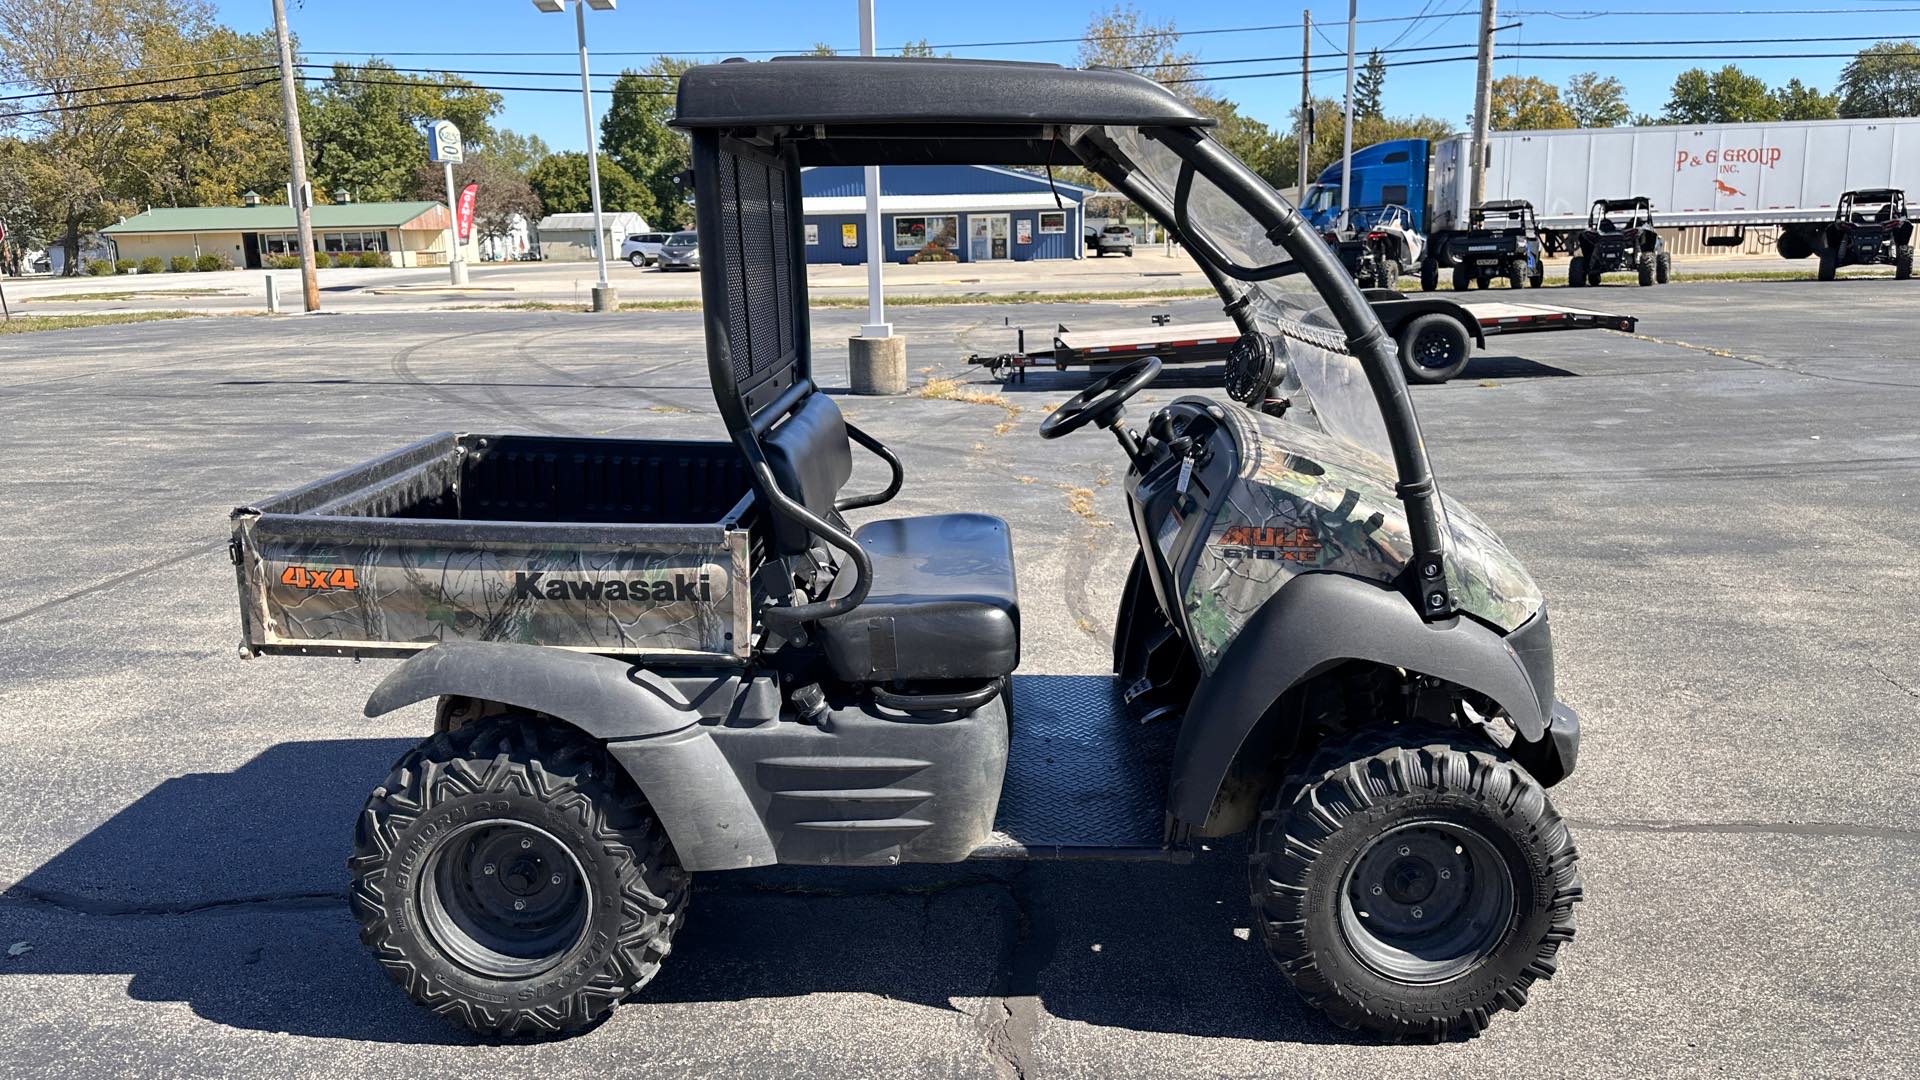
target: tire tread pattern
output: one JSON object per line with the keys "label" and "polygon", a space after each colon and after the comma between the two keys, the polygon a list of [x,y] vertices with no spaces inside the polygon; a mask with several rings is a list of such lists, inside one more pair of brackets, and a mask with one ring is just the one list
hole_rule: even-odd
{"label": "tire tread pattern", "polygon": [[[1493,1012],[1523,1007],[1533,982],[1554,976],[1560,950],[1575,937],[1573,907],[1584,895],[1572,837],[1538,784],[1500,750],[1471,740],[1458,731],[1418,724],[1374,725],[1354,729],[1325,743],[1277,788],[1258,821],[1249,868],[1255,918],[1268,952],[1304,1000],[1343,1027],[1403,1039],[1447,1040],[1474,1037],[1485,1029]],[[1503,983],[1480,998],[1443,1012],[1422,1013],[1358,996],[1329,976],[1307,932],[1308,872],[1346,818],[1375,806],[1381,800],[1425,792],[1465,793],[1507,818],[1512,829],[1528,834],[1546,856],[1552,884],[1546,928],[1528,961]]]}
{"label": "tire tread pattern", "polygon": [[[516,1037],[556,1035],[588,1028],[657,974],[685,912],[690,880],[638,789],[596,745],[553,723],[522,716],[499,716],[437,735],[402,756],[383,785],[374,791],[357,822],[349,868],[352,880],[349,900],[363,940],[390,978],[419,1004],[480,1034]],[[399,946],[388,911],[388,865],[404,829],[450,799],[473,794],[509,792],[538,799],[574,821],[612,861],[620,884],[619,928],[612,948],[594,959],[592,972],[569,994],[552,1002],[523,1008],[473,1000],[443,982],[428,965]]]}

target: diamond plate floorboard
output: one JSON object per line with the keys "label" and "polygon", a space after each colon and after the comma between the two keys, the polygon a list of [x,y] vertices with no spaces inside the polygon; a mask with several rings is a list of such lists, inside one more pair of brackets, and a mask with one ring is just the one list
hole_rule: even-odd
{"label": "diamond plate floorboard", "polygon": [[992,843],[987,846],[1014,854],[1037,854],[1050,849],[1161,849],[1169,770],[1178,724],[1164,720],[1142,725],[1128,712],[1115,679],[1109,676],[1033,676],[1016,676],[1012,688],[1013,718],[1009,761]]}

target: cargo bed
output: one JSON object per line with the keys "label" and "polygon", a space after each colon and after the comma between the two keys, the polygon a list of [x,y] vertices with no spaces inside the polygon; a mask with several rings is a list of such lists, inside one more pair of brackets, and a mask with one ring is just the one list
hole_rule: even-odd
{"label": "cargo bed", "polygon": [[234,510],[230,553],[237,568],[246,652],[397,657],[452,640],[526,642],[610,655],[678,654],[731,660],[748,655],[751,622],[749,576],[755,503],[745,462],[732,443],[442,433],[293,491]]}

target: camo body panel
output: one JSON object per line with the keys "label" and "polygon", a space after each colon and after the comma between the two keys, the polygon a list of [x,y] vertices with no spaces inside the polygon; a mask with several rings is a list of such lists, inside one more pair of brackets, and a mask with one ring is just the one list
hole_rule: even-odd
{"label": "camo body panel", "polygon": [[738,655],[747,642],[736,625],[745,604],[736,604],[735,555],[724,545],[694,544],[649,546],[581,545],[526,546],[480,542],[455,545],[396,540],[340,541],[272,538],[247,531],[245,579],[253,583],[253,645],[281,647],[309,645],[350,650],[419,647],[455,640],[514,642],[612,653],[681,651]]}
{"label": "camo body panel", "polygon": [[[1340,573],[1385,583],[1397,579],[1411,558],[1413,547],[1391,464],[1368,452],[1297,424],[1238,408],[1227,410],[1242,456],[1238,472],[1211,527],[1182,601],[1201,663],[1208,672],[1260,607],[1297,574],[1318,571]],[[1441,496],[1451,542],[1447,562],[1448,583],[1460,608],[1508,630],[1518,627],[1540,607],[1542,599],[1530,576],[1488,527],[1463,506]]]}

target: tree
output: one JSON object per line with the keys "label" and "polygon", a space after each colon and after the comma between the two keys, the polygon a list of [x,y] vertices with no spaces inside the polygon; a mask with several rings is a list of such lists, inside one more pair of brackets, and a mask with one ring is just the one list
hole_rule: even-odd
{"label": "tree", "polygon": [[1920,116],[1920,46],[1910,42],[1879,42],[1859,52],[1843,71],[1837,87],[1839,115],[1847,118]]}
{"label": "tree", "polygon": [[1356,118],[1380,118],[1383,114],[1383,92],[1387,68],[1384,60],[1379,50],[1372,50],[1356,77],[1354,103]]}
{"label": "tree", "polygon": [[[141,69],[149,34],[157,28],[173,26],[184,34],[198,34],[213,25],[211,9],[199,0],[0,0],[0,63],[17,92],[38,95],[9,119],[25,150],[14,149],[25,172],[14,219],[7,224],[63,243],[67,273],[78,273],[81,237],[134,208],[120,196],[128,176],[129,151],[140,141],[128,108],[99,106],[133,96],[125,90],[108,89],[117,79],[80,78],[76,73]],[[231,83],[201,84],[191,81],[171,85],[181,93],[212,93]]]}
{"label": "tree", "polygon": [[917,41],[905,43],[902,47],[899,55],[906,57],[936,58],[950,58],[954,55],[950,51],[937,53],[928,38],[923,37]]}
{"label": "tree", "polygon": [[601,123],[601,147],[636,181],[647,190],[652,210],[647,215],[649,222],[660,229],[682,229],[692,221],[686,191],[675,179],[691,166],[688,137],[669,126],[675,105],[674,80],[694,62],[680,58],[660,57],[643,71],[625,70],[613,85],[613,100]]}
{"label": "tree", "polygon": [[[534,168],[527,179],[547,214],[590,212],[592,208],[589,170],[585,153],[565,152],[551,155]],[[636,212],[651,223],[660,215],[650,192],[604,152],[598,160],[602,206],[605,212]]]}
{"label": "tree", "polygon": [[406,75],[377,59],[361,66],[338,64],[302,106],[315,199],[329,199],[339,192],[361,201],[397,199],[410,189],[415,168],[425,155],[425,126],[438,119],[451,120],[460,128],[464,142],[483,147],[493,135],[489,119],[501,109],[502,97],[449,74],[432,77]]}
{"label": "tree", "polygon": [[1770,93],[1764,81],[1741,70],[1738,66],[1730,64],[1711,74],[1700,68],[1689,69],[1676,77],[1664,115],[1665,121],[1671,123],[1723,123],[1777,120],[1779,104]]}
{"label": "tree", "polygon": [[276,79],[259,72],[237,81],[229,74],[236,66],[231,57],[270,56],[275,48],[271,33],[241,34],[228,28],[167,25],[147,28],[141,44],[144,63],[171,78],[189,75],[205,76],[207,86],[246,85],[252,88],[212,96],[126,106],[125,122],[129,136],[125,175],[118,187],[120,196],[140,205],[187,206],[236,205],[245,191],[282,191],[290,174],[282,108]]}
{"label": "tree", "polygon": [[1632,114],[1624,99],[1624,87],[1618,78],[1600,76],[1593,71],[1572,75],[1567,84],[1566,103],[1572,114],[1576,126],[1583,128],[1601,128],[1617,126],[1626,122]]}
{"label": "tree", "polygon": [[1538,77],[1513,75],[1499,78],[1492,83],[1489,111],[1491,130],[1500,131],[1558,129],[1578,127],[1574,111],[1561,100],[1558,89]]}
{"label": "tree", "polygon": [[[1403,139],[1441,139],[1453,133],[1456,126],[1443,119],[1427,116],[1363,118],[1355,116],[1353,146],[1357,149],[1385,141]],[[1308,177],[1310,182],[1329,166],[1341,160],[1344,138],[1339,101],[1331,98],[1316,98],[1312,104],[1318,119],[1308,150]],[[1298,156],[1294,141],[1286,139],[1283,152],[1291,159]],[[1284,175],[1291,176],[1298,164],[1295,160],[1286,170]]]}
{"label": "tree", "polygon": [[1151,21],[1131,2],[1123,2],[1092,17],[1079,45],[1078,58],[1080,67],[1108,67],[1134,71],[1163,83],[1180,96],[1191,99],[1200,93],[1195,77],[1197,58],[1193,53],[1179,48],[1180,35],[1171,19],[1161,22]]}
{"label": "tree", "polygon": [[1798,78],[1791,78],[1785,86],[1775,88],[1771,93],[1773,99],[1777,120],[1822,120],[1839,118],[1839,96],[1835,94],[1821,94],[1817,88],[1803,85]]}
{"label": "tree", "polygon": [[[454,166],[454,184],[457,191],[470,183],[477,186],[474,214],[475,230],[482,239],[504,238],[510,234],[517,218],[531,225],[538,222],[543,212],[541,201],[525,176],[491,154],[479,153]],[[438,201],[446,198],[443,166],[423,161],[415,170],[413,195],[417,198]]]}
{"label": "tree", "polygon": [[480,143],[474,153],[492,159],[502,167],[524,176],[553,151],[538,135],[522,135],[507,129],[495,128],[484,142]]}

